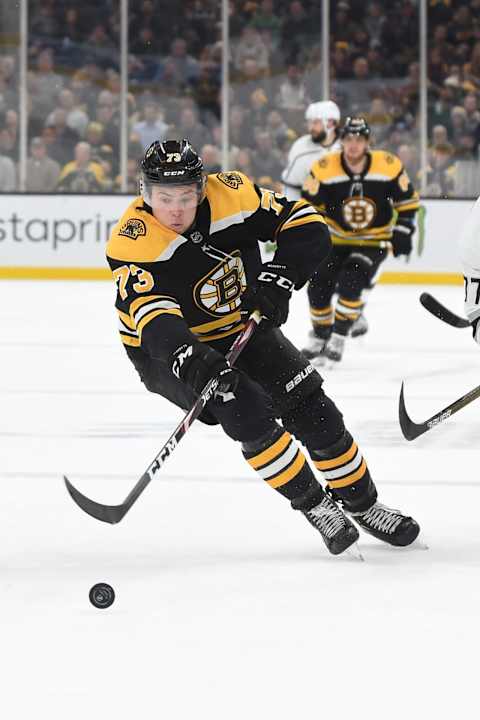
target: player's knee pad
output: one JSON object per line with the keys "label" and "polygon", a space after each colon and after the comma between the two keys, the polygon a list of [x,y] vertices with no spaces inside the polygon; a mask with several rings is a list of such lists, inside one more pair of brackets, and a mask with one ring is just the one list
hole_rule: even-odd
{"label": "player's knee pad", "polygon": [[344,432],[343,416],[334,403],[324,392],[320,385],[308,395],[300,398],[296,406],[282,417],[283,425],[294,435],[311,451],[311,448],[330,446]]}
{"label": "player's knee pad", "polygon": [[344,429],[343,433],[333,444],[323,447],[315,447],[309,446],[309,451],[315,466],[322,474],[327,483],[328,487],[335,499],[340,500],[347,510],[353,512],[361,512],[368,509],[376,500],[377,493],[365,460],[357,445],[348,431]]}
{"label": "player's knee pad", "polygon": [[209,402],[207,406],[208,412],[216,418],[228,436],[237,441],[244,442],[253,441],[271,431],[274,423],[274,411],[266,395],[259,390],[258,386],[242,373],[235,393],[228,393],[224,396],[219,396]]}
{"label": "player's knee pad", "polygon": [[338,281],[338,288],[341,295],[347,298],[359,298],[363,290],[368,287],[374,265],[372,259],[367,255],[360,252],[354,252],[349,255],[342,268]]}

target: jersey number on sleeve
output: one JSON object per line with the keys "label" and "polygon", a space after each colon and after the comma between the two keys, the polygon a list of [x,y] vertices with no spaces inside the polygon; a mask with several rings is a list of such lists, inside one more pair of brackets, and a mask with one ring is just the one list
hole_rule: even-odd
{"label": "jersey number on sleeve", "polygon": [[143,293],[148,292],[154,287],[154,281],[151,273],[132,264],[128,266],[126,265],[119,267],[113,271],[113,275],[118,287],[118,291],[122,300],[125,300],[128,295],[127,286],[128,281],[131,276],[136,277],[137,281],[132,286],[133,291],[137,293]]}

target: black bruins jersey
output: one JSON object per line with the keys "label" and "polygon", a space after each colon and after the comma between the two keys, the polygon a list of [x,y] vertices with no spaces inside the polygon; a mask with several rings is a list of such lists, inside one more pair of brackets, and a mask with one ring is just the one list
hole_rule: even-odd
{"label": "black bruins jersey", "polygon": [[368,153],[365,170],[360,174],[354,175],[347,166],[341,152],[328,155],[313,164],[309,175],[303,186],[302,197],[310,201],[323,215],[330,229],[333,245],[350,245],[383,246],[384,241],[391,239],[395,217],[395,210],[398,214],[397,223],[413,229],[413,218],[419,207],[419,198],[399,158],[388,152],[377,150]]}
{"label": "black bruins jersey", "polygon": [[206,195],[198,209],[195,222],[182,236],[158,222],[140,196],[133,201],[113,230],[107,248],[107,258],[117,285],[116,308],[118,312],[121,338],[130,353],[134,347],[149,350],[142,343],[142,334],[147,326],[165,340],[162,355],[174,351],[179,338],[191,342],[190,332],[201,342],[221,340],[239,332],[243,326],[240,315],[241,297],[247,283],[257,277],[261,262],[258,241],[276,240],[275,262],[288,266],[296,280],[296,287],[301,287],[310,277],[315,267],[329,251],[331,246],[327,227],[320,214],[306,201],[289,202],[281,195],[255,185],[242,173],[230,172],[207,176]]}

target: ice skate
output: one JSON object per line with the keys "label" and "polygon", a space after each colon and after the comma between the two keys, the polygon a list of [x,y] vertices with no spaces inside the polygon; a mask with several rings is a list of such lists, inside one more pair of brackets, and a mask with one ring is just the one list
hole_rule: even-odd
{"label": "ice skate", "polygon": [[342,553],[357,541],[359,537],[358,531],[348,518],[336,504],[332,499],[326,495],[322,498],[321,502],[309,510],[301,510],[309,522],[320,532],[329,552],[335,555]]}
{"label": "ice skate", "polygon": [[336,333],[332,333],[332,334],[326,343],[324,349],[323,354],[326,358],[334,363],[339,362],[342,360],[345,344],[346,337],[342,335]]}
{"label": "ice skate", "polygon": [[366,511],[361,513],[349,513],[355,522],[364,530],[378,539],[395,546],[408,546],[416,539],[420,531],[419,525],[413,518],[403,515],[400,511],[392,509],[377,502]]}
{"label": "ice skate", "polygon": [[353,324],[351,330],[351,334],[350,332],[351,337],[359,337],[365,335],[369,329],[368,322],[364,314],[361,314]]}
{"label": "ice skate", "polygon": [[317,360],[323,358],[323,352],[327,339],[318,336],[313,330],[309,332],[308,341],[306,347],[302,349],[303,354],[310,360]]}

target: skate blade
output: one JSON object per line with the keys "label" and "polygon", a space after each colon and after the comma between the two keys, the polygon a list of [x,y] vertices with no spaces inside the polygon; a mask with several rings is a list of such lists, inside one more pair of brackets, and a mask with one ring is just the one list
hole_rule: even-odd
{"label": "skate blade", "polygon": [[348,548],[344,552],[344,554],[349,555],[351,558],[361,562],[362,562],[366,561],[360,550],[357,542],[355,542]]}

